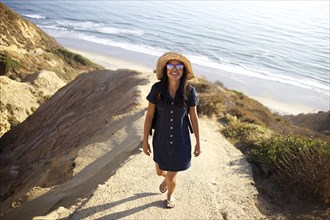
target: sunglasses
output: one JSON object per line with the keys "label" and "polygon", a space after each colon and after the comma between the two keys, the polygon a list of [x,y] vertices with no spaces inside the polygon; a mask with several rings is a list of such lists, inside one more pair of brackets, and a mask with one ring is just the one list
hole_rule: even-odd
{"label": "sunglasses", "polygon": [[182,70],[184,68],[184,64],[174,64],[168,63],[170,64],[166,64],[166,66],[168,70],[172,70],[174,67],[179,70]]}

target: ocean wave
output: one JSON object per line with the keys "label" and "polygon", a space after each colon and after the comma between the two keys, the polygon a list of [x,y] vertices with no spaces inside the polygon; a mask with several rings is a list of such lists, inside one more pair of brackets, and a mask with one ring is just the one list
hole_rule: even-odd
{"label": "ocean wave", "polygon": [[[144,35],[144,32],[142,30],[138,30],[120,29],[112,27],[93,27],[93,31],[100,33],[107,34],[117,34],[115,35],[122,34],[126,34],[140,36]],[[77,30],[83,30],[85,29],[75,28]]]}
{"label": "ocean wave", "polygon": [[37,25],[42,29],[48,29],[57,30],[65,32],[71,32],[66,28],[61,27],[50,25]]}
{"label": "ocean wave", "polygon": [[155,56],[159,56],[165,52],[167,50],[159,48],[141,44],[139,45],[123,42],[116,41],[109,39],[101,38],[93,36],[80,33],[72,33],[72,35],[74,35],[80,39],[83,40],[99,44],[110,46],[118,47],[127,50],[135,52],[142,53]]}
{"label": "ocean wave", "polygon": [[323,84],[316,80],[303,78],[295,78],[285,75],[276,74],[268,71],[254,69],[241,64],[233,63],[229,61],[220,63],[213,61],[206,56],[200,55],[188,55],[188,57],[192,63],[195,63],[201,66],[208,67],[231,73],[236,74],[268,80],[272,81],[304,88],[312,90],[323,94],[329,97],[329,87]]}
{"label": "ocean wave", "polygon": [[46,17],[38,14],[23,14],[24,18],[25,17],[36,19],[46,19]]}
{"label": "ocean wave", "polygon": [[[220,59],[216,61],[213,60],[207,56],[198,54],[190,55],[191,51],[183,51],[184,54],[188,54],[187,56],[193,64],[197,64],[204,67],[216,69],[222,71],[229,72],[233,74],[237,74],[281,83],[295,86],[304,88],[318,92],[324,95],[329,96],[329,88],[324,84],[320,83],[320,81],[312,78],[303,78],[291,77],[288,75],[281,74],[264,70],[255,69],[246,65],[241,64],[229,61],[231,60]],[[71,30],[64,28],[53,26],[44,26],[42,27],[55,30],[60,30],[57,32],[52,34],[53,36],[68,37],[69,34],[72,38],[76,38],[87,41],[103,45],[117,47],[134,52],[146,54],[154,56],[159,56],[168,51],[168,49],[150,46],[142,44],[132,44],[132,43],[116,41],[111,39],[98,37],[75,30]],[[89,23],[84,23],[87,25]]]}
{"label": "ocean wave", "polygon": [[56,21],[57,24],[54,26],[59,26],[64,27],[68,29],[71,29],[79,31],[85,31],[97,33],[107,34],[116,35],[125,34],[139,36],[145,35],[143,31],[138,29],[133,29],[117,28],[109,26],[109,24],[99,22],[91,21],[83,21],[69,20],[71,21],[65,20]]}

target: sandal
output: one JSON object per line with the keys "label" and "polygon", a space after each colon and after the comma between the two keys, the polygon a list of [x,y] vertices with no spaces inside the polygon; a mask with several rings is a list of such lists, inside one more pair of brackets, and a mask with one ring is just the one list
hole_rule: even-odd
{"label": "sandal", "polygon": [[[161,193],[165,193],[167,191],[166,180],[165,180],[159,185],[159,189]],[[162,186],[165,184],[165,187]]]}
{"label": "sandal", "polygon": [[171,200],[166,200],[167,204],[166,203],[166,208],[170,208],[168,209],[173,208],[175,207],[175,201],[173,200],[169,201]]}

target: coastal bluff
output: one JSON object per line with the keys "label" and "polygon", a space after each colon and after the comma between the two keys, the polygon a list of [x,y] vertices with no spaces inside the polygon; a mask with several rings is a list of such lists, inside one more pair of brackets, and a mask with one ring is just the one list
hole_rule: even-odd
{"label": "coastal bluff", "polygon": [[12,128],[23,121],[37,109],[41,104],[55,93],[60,88],[73,79],[82,72],[87,72],[101,68],[100,66],[93,63],[86,58],[78,54],[74,54],[63,47],[53,38],[48,35],[37,26],[21,16],[1,2],[0,3],[0,29],[1,29],[0,42],[0,137]]}
{"label": "coastal bluff", "polygon": [[[145,106],[141,106],[139,85],[142,86],[148,82],[137,74],[126,70],[118,71],[104,70],[81,74],[73,81],[61,89],[22,123],[13,128],[0,139],[0,144],[1,206],[1,213],[7,212],[10,207],[14,207],[26,198],[32,199],[27,195],[40,187],[50,189],[55,186],[70,180],[77,174],[78,178],[86,179],[84,172],[88,172],[93,182],[82,187],[87,193],[112,174],[116,169],[108,169],[105,173],[106,166],[117,167],[127,155],[136,149],[141,141],[137,135],[141,132],[131,128],[132,124],[144,115]],[[111,155],[98,167],[93,167],[94,161],[107,156],[111,150]],[[118,144],[130,133],[131,142],[124,145]],[[76,183],[83,184],[83,179]],[[98,180],[93,175],[98,176]]]}

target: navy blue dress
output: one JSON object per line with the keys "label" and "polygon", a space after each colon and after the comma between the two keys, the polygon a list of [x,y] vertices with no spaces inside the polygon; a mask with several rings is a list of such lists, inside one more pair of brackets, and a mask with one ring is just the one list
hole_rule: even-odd
{"label": "navy blue dress", "polygon": [[[163,171],[182,171],[188,169],[191,164],[191,143],[188,125],[188,118],[185,116],[187,112],[187,107],[182,108],[176,105],[173,98],[170,95],[168,91],[163,95],[163,100],[156,99],[160,89],[160,82],[156,82],[152,87],[150,92],[147,97],[147,100],[155,105],[157,110],[157,116],[153,140],[153,159]],[[190,85],[188,99],[189,97],[188,104],[189,107],[198,105],[198,101],[195,88]],[[167,102],[163,101],[167,99]]]}

